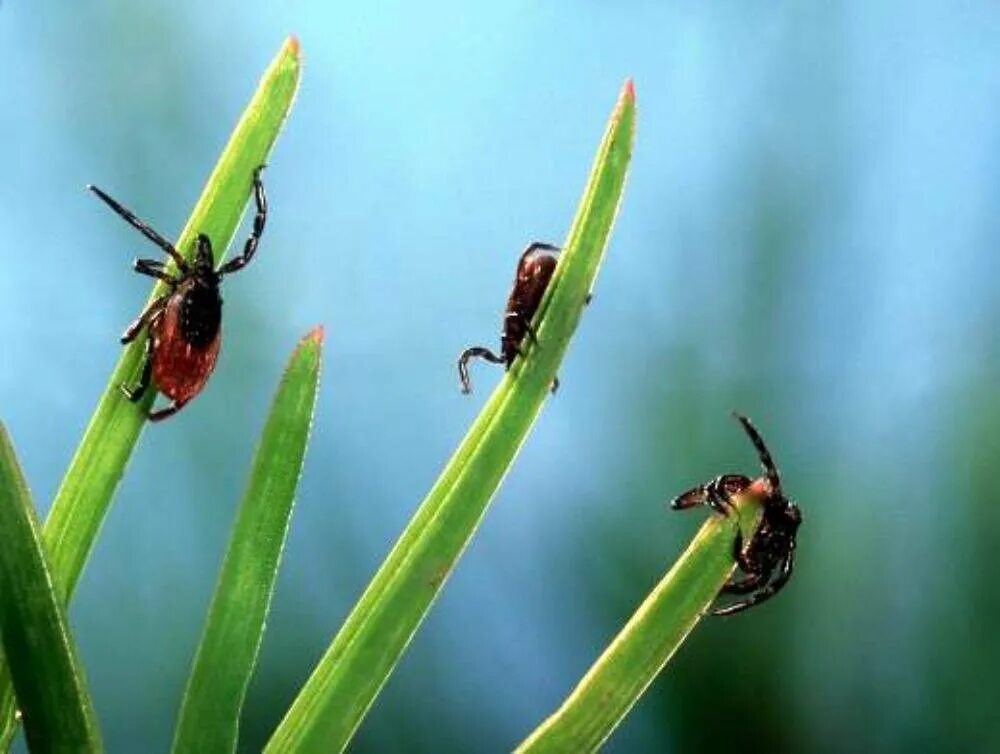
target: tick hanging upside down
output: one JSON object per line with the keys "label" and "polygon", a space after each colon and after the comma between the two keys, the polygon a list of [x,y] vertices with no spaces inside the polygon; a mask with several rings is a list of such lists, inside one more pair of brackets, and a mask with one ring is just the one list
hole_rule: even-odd
{"label": "tick hanging upside down", "polygon": [[[468,394],[471,390],[468,368],[469,359],[478,357],[495,364],[503,364],[508,371],[517,356],[522,355],[520,346],[526,336],[537,344],[537,335],[531,323],[556,267],[557,259],[554,252],[560,252],[559,247],[545,243],[535,242],[526,247],[519,260],[513,286],[507,302],[501,337],[501,356],[487,348],[478,346],[467,348],[459,357],[458,368],[463,393]],[[553,381],[552,392],[556,391],[559,383],[557,378]]]}
{"label": "tick hanging upside down", "polygon": [[95,186],[87,186],[116,213],[164,251],[175,263],[177,274],[168,273],[162,260],[136,259],[133,264],[135,272],[162,280],[169,288],[169,292],[154,300],[126,330],[121,338],[122,345],[132,342],[145,327],[148,331],[143,366],[139,381],[132,389],[123,384],[120,389],[130,401],[139,402],[152,381],[157,390],[172,401],[171,406],[148,413],[150,421],[160,421],[176,413],[203,389],[215,366],[221,343],[221,324],[222,300],[219,289],[223,276],[241,269],[253,258],[266,223],[267,203],[259,166],[254,172],[253,181],[256,209],[252,230],[241,254],[215,269],[210,238],[203,233],[198,236],[194,261],[187,261],[172,244],[111,197]]}
{"label": "tick hanging upside down", "polygon": [[763,504],[763,515],[760,525],[744,551],[742,533],[738,527],[733,549],[733,557],[744,574],[742,578],[733,577],[723,586],[722,593],[740,595],[749,594],[747,598],[713,610],[713,615],[730,615],[764,602],[782,589],[792,575],[797,531],[802,521],[800,508],[784,496],[778,471],[762,438],[748,418],[738,414],[734,414],[756,449],[765,473],[763,477],[753,480],[743,475],[725,474],[685,492],[670,502],[672,509],[683,509],[705,504],[726,517],[734,510],[732,499],[735,495],[745,492],[759,496]]}

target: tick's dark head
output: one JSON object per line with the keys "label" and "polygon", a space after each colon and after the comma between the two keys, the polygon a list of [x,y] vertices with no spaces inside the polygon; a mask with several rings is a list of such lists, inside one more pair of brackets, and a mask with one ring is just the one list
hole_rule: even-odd
{"label": "tick's dark head", "polygon": [[192,271],[194,276],[202,285],[210,287],[218,285],[220,278],[215,269],[215,263],[211,243],[207,235],[199,234],[197,241],[196,252]]}

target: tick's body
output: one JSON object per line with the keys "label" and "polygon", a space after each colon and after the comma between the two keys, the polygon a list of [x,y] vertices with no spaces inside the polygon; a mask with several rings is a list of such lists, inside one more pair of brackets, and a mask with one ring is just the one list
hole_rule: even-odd
{"label": "tick's body", "polygon": [[534,337],[531,321],[538,308],[557,265],[557,259],[550,251],[558,251],[557,247],[539,244],[533,244],[522,256],[517,269],[515,281],[507,301],[501,337],[501,351],[505,367],[509,369],[516,357],[520,354],[519,347],[526,336]]}
{"label": "tick's body", "polygon": [[147,259],[135,259],[134,268],[137,272],[162,280],[169,288],[168,292],[154,300],[127,329],[120,340],[124,344],[133,341],[144,328],[148,329],[144,364],[138,384],[133,388],[122,385],[122,390],[131,402],[139,401],[151,383],[172,402],[171,406],[148,414],[151,421],[158,421],[173,415],[202,390],[214,369],[220,348],[222,303],[220,284],[223,276],[243,268],[255,254],[266,220],[267,210],[266,197],[258,168],[253,175],[256,210],[252,231],[242,253],[216,270],[210,240],[205,234],[198,235],[196,257],[190,262],[184,259],[171,244],[127,209],[96,187],[89,187],[118,214],[156,244],[172,258],[177,269],[177,275],[167,273],[163,261]]}
{"label": "tick's body", "polygon": [[217,288],[199,286],[197,281],[190,279],[179,285],[177,289],[168,299],[160,314],[150,324],[152,381],[160,392],[178,404],[185,404],[202,390],[215,366],[221,344],[221,318],[222,300]]}
{"label": "tick's body", "polygon": [[[501,336],[501,355],[497,355],[487,348],[477,346],[466,349],[459,358],[458,367],[463,393],[470,393],[471,387],[468,372],[468,363],[471,358],[478,357],[495,364],[503,364],[507,370],[521,353],[520,347],[526,336],[537,342],[536,333],[530,323],[539,306],[556,267],[557,259],[553,252],[559,252],[559,246],[536,242],[529,245],[519,259],[513,286],[507,301]],[[557,380],[552,387],[557,387]]]}
{"label": "tick's body", "polygon": [[704,504],[723,515],[728,515],[732,510],[731,497],[741,493],[753,495],[763,501],[763,516],[755,534],[745,549],[742,534],[738,528],[733,545],[733,556],[744,576],[730,579],[723,588],[724,593],[749,596],[742,600],[714,610],[714,615],[729,615],[749,608],[767,600],[783,588],[793,573],[797,531],[802,521],[800,508],[784,496],[777,468],[762,438],[748,418],[737,414],[738,419],[758,452],[765,474],[754,480],[739,474],[726,474],[688,490],[672,500],[670,504],[673,509],[684,509]]}

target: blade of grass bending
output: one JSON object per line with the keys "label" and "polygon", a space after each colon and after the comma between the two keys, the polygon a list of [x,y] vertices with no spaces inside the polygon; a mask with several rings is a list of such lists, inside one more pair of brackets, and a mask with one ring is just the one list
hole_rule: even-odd
{"label": "blade of grass bending", "polygon": [[335,751],[344,749],[399,659],[480,522],[491,499],[541,409],[595,279],[624,188],[634,133],[635,99],[631,82],[627,82],[608,126],[557,269],[536,318],[539,346],[527,346],[525,358],[519,359],[497,388],[304,686],[267,746],[267,752]]}
{"label": "blade of grass bending", "polygon": [[[539,726],[516,750],[519,754],[535,754],[596,751],[631,709],[708,609],[735,568],[732,552],[735,524],[728,519],[712,516],[704,525],[680,558],[652,591],[559,709]],[[745,538],[749,539],[759,522],[762,509],[757,499],[746,494],[735,501]]]}
{"label": "blade of grass bending", "polygon": [[[151,390],[143,400],[133,405],[122,396],[119,385],[136,379],[144,346],[141,338],[124,349],[57,492],[43,531],[55,584],[66,603],[71,596],[138,438],[155,395]],[[206,233],[212,240],[216,254],[221,258],[237,229],[249,198],[253,169],[264,164],[294,100],[300,73],[300,51],[297,39],[289,38],[271,63],[230,138],[175,246],[184,255],[190,258],[197,233]],[[0,751],[8,747],[13,733],[13,701],[8,674],[0,666]],[[155,285],[150,301],[166,291],[163,283]]]}
{"label": "blade of grass bending", "polygon": [[0,552],[0,633],[22,713],[28,746],[31,752],[71,751],[94,752],[102,750],[96,719],[73,641],[68,629],[65,611],[49,571],[33,504],[6,428],[0,423],[0,526],[4,539]]}
{"label": "blade of grass bending", "polygon": [[173,752],[234,752],[237,745],[239,720],[248,684],[255,666],[290,520],[314,411],[322,351],[323,328],[316,328],[300,342],[289,362],[273,402],[253,460],[249,483],[236,521],[183,700],[173,746]]}

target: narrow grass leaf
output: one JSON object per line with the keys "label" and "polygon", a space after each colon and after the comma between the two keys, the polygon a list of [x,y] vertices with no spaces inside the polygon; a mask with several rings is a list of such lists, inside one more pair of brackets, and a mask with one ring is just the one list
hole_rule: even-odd
{"label": "narrow grass leaf", "polygon": [[4,538],[0,553],[0,633],[22,713],[28,746],[31,752],[94,752],[102,750],[98,727],[74,643],[68,629],[65,611],[48,568],[39,525],[31,498],[6,429],[0,423],[0,528]]}
{"label": "narrow grass leaf", "polygon": [[545,400],[596,276],[622,196],[632,148],[635,118],[635,99],[632,84],[627,82],[612,115],[557,268],[534,321],[540,344],[529,345],[493,394],[353,610],[269,742],[268,752],[342,751],[392,671],[479,524],[492,497],[526,437]]}
{"label": "narrow grass leaf", "polygon": [[[143,342],[142,337],[124,349],[56,494],[43,531],[55,584],[66,603],[71,596],[138,438],[156,393],[150,390],[142,401],[132,404],[123,397],[118,386],[136,379],[142,358]],[[216,254],[221,258],[233,238],[249,198],[254,168],[264,164],[294,100],[300,73],[300,52],[297,40],[289,38],[268,68],[230,138],[175,246],[184,255],[191,258],[197,233],[206,233],[212,240]],[[14,730],[13,701],[8,673],[0,666],[0,751],[8,746]],[[160,282],[151,293],[150,301],[167,290]],[[102,211],[95,201],[95,211]]]}
{"label": "narrow grass leaf", "polygon": [[174,753],[231,752],[236,750],[239,720],[246,691],[255,666],[290,520],[314,410],[321,360],[323,331],[318,327],[302,340],[292,355],[277,392],[252,463],[249,483],[236,521],[183,700],[173,746]]}
{"label": "narrow grass leaf", "polygon": [[[732,550],[736,524],[719,516],[711,516],[679,559],[654,589],[556,712],[541,724],[517,749],[518,754],[539,754],[596,751],[610,735],[673,655],[707,610],[734,569]],[[744,535],[748,540],[759,523],[762,508],[756,499],[746,495],[735,501]]]}

